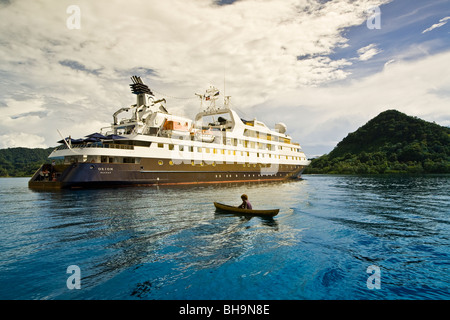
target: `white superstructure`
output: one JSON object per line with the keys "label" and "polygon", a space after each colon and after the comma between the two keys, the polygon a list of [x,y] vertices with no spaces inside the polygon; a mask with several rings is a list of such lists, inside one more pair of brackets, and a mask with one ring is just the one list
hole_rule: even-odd
{"label": "white superstructure", "polygon": [[[89,135],[87,139],[72,140],[64,138],[61,145],[52,152],[49,159],[64,159],[64,165],[88,163],[104,176],[116,174],[116,179],[129,179],[146,184],[154,180],[158,183],[164,179],[153,174],[160,172],[171,183],[195,181],[210,181],[219,176],[224,177],[223,181],[260,180],[267,178],[297,178],[310,162],[298,143],[294,143],[286,131],[286,125],[278,122],[273,130],[257,119],[249,121],[241,119],[237,113],[229,107],[229,97],[225,97],[223,106],[215,106],[220,92],[213,86],[202,95],[197,94],[200,100],[203,111],[197,114],[194,120],[170,114],[166,109],[164,99],[156,100],[148,87],[144,85],[139,77],[133,77],[132,91],[137,95],[137,104],[120,109],[113,114],[113,123],[108,127],[102,129],[100,133]],[[124,172],[118,177],[116,171],[137,171],[127,178]],[[197,180],[195,173],[201,174]],[[205,174],[219,172],[215,175]],[[61,171],[59,177],[64,175]],[[96,166],[92,164],[104,164]]]}

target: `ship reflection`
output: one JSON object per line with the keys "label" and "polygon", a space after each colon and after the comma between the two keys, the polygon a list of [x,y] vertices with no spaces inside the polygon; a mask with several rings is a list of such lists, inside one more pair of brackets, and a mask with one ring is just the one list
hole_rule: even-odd
{"label": "ship reflection", "polygon": [[[34,194],[42,200],[38,203],[45,207],[50,200],[54,205],[47,209],[46,219],[50,219],[48,231],[55,234],[54,243],[67,249],[71,260],[83,268],[83,288],[96,287],[121,275],[124,271],[141,275],[130,290],[130,295],[136,298],[158,298],[160,293],[170,289],[170,285],[200,270],[215,269],[229,262],[240,260],[258,253],[255,248],[259,248],[261,243],[266,243],[263,250],[276,250],[277,247],[291,245],[298,240],[298,233],[282,222],[290,214],[283,212],[275,218],[239,215],[215,212],[212,199],[216,198],[219,190],[223,196],[233,197],[235,193],[240,194],[240,190],[209,186],[208,188],[172,189],[157,189],[145,188],[86,190]],[[256,201],[262,204],[262,198]]]}

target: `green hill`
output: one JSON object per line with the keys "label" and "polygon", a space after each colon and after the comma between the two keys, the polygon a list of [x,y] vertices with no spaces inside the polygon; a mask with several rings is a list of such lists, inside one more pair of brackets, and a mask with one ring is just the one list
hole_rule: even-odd
{"label": "green hill", "polygon": [[415,117],[411,117],[396,110],[389,110],[381,113],[354,132],[349,134],[328,154],[313,160],[304,173],[366,174],[387,173],[450,173],[450,128],[431,123]]}
{"label": "green hill", "polygon": [[42,163],[48,162],[48,157],[51,152],[54,148],[43,149],[41,148],[34,148],[34,149],[18,147],[19,148],[14,148],[0,149],[0,177],[22,177],[29,176],[33,175],[35,171],[39,168]]}

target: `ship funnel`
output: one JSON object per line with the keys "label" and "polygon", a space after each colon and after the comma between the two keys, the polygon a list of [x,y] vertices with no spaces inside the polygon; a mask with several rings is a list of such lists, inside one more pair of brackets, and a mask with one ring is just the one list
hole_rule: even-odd
{"label": "ship funnel", "polygon": [[130,84],[131,91],[132,93],[137,95],[137,106],[146,105],[145,94],[147,94],[153,96],[153,93],[148,86],[143,83],[142,79],[138,76],[132,76],[131,79],[133,83],[134,84]]}

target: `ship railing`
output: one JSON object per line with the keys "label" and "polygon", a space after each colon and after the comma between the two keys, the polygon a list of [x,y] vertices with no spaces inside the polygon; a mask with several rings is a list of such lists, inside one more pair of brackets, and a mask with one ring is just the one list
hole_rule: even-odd
{"label": "ship railing", "polygon": [[[94,143],[90,144],[74,144],[70,147],[73,149],[95,148],[105,148],[134,150],[134,146],[130,145],[121,144],[107,143],[100,144]],[[61,145],[56,148],[56,150],[61,150],[70,149],[65,145]]]}

